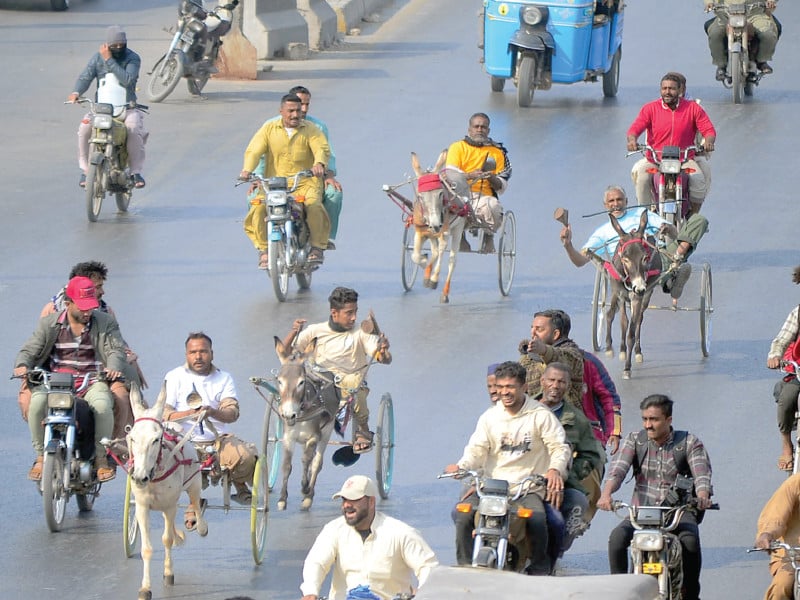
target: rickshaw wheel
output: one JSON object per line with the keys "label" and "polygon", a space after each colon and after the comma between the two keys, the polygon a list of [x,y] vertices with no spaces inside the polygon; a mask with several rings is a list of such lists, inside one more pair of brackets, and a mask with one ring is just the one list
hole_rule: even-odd
{"label": "rickshaw wheel", "polygon": [[394,450],[394,424],[393,403],[390,393],[385,393],[381,399],[375,436],[376,448],[376,478],[381,498],[388,498],[392,483]]}
{"label": "rickshaw wheel", "polygon": [[616,51],[609,69],[603,76],[603,92],[605,97],[611,98],[616,97],[618,90],[621,56],[621,45]]}
{"label": "rickshaw wheel", "polygon": [[491,76],[490,81],[491,79],[491,90],[494,92],[501,92],[504,90],[505,82],[505,78]]}
{"label": "rickshaw wheel", "polygon": [[534,77],[536,70],[537,60],[534,54],[528,54],[523,56],[519,64],[517,72],[517,93],[518,105],[521,107],[528,107],[532,104],[534,93]]}

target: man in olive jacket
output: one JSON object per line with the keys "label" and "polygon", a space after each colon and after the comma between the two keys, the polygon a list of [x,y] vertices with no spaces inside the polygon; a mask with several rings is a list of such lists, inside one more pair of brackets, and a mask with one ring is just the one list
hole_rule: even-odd
{"label": "man in olive jacket", "polygon": [[[24,345],[15,359],[14,376],[21,376],[36,366],[51,371],[68,372],[80,377],[92,372],[105,371],[110,379],[119,378],[126,366],[125,345],[115,319],[96,309],[99,305],[96,298],[94,283],[87,277],[73,277],[65,289],[65,310],[40,319],[33,335]],[[93,381],[83,395],[94,415],[95,465],[99,482],[114,478],[114,471],[109,466],[101,439],[111,437],[113,430],[113,399],[106,382]],[[39,386],[32,394],[28,420],[33,446],[37,456],[29,475],[30,479],[39,481],[42,473],[44,433],[42,423],[47,411],[47,392]]]}

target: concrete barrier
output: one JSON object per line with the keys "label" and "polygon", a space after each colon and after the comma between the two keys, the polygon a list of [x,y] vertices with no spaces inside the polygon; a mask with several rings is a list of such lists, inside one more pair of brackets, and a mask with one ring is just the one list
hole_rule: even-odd
{"label": "concrete barrier", "polygon": [[298,10],[306,22],[308,27],[308,44],[310,49],[315,50],[321,50],[330,47],[335,43],[337,35],[337,15],[326,0],[297,0]]}
{"label": "concrete barrier", "polygon": [[355,27],[361,27],[363,17],[372,14],[392,2],[392,0],[327,0],[337,15],[337,26],[339,32],[345,34]]}

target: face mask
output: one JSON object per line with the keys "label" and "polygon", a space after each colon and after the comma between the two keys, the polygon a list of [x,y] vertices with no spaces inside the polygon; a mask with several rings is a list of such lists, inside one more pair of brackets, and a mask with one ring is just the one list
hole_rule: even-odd
{"label": "face mask", "polygon": [[109,48],[112,58],[117,59],[121,58],[125,53],[126,49],[126,45],[124,45],[120,48]]}

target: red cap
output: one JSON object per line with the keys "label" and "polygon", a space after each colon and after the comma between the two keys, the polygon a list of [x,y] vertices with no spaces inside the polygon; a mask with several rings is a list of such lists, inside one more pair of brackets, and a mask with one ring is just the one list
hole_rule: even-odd
{"label": "red cap", "polygon": [[92,310],[100,307],[95,294],[95,286],[90,278],[77,276],[71,279],[68,283],[65,290],[66,295],[75,305],[79,310],[84,311]]}
{"label": "red cap", "polygon": [[432,191],[443,187],[438,174],[434,173],[429,173],[420,176],[418,180],[418,192]]}

